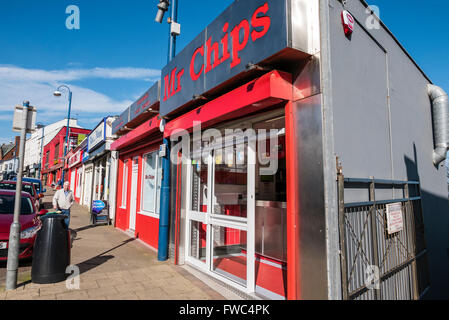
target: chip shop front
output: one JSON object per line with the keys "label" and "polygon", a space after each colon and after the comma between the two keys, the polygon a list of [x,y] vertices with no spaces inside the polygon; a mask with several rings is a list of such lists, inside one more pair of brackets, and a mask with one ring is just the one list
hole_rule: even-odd
{"label": "chip shop front", "polygon": [[[303,142],[298,139],[298,111],[302,108],[316,111],[321,103],[319,88],[313,79],[319,79],[319,68],[314,54],[319,53],[319,33],[312,28],[318,18],[317,2],[297,0],[250,0],[234,2],[162,70],[160,116],[165,119],[164,138],[171,141],[171,161],[170,254],[176,264],[188,264],[224,284],[247,294],[270,299],[298,299],[299,261],[297,224],[298,204],[298,146]],[[310,130],[310,138],[316,133]]]}
{"label": "chip shop front", "polygon": [[[299,127],[300,121],[316,124],[315,114],[321,105],[319,65],[317,61],[319,52],[319,30],[313,29],[318,19],[318,2],[301,0],[248,0],[234,2],[168,64],[162,71],[162,78],[113,123],[113,133],[119,136],[111,148],[119,152],[115,226],[155,248],[162,248],[165,244],[161,231],[169,224],[168,246],[169,256],[175,264],[186,264],[203,272],[218,282],[248,295],[271,299],[299,299],[300,261],[298,226],[299,190],[305,190],[298,180],[300,146],[321,135],[314,126]],[[326,263],[325,259],[315,265],[319,273]],[[169,174],[162,169],[169,160]],[[300,118],[300,110],[310,110]],[[169,188],[164,187],[168,176]],[[169,200],[165,198],[167,188]]]}

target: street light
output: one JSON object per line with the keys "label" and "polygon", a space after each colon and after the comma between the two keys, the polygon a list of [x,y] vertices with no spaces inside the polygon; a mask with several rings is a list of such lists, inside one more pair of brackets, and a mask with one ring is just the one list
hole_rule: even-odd
{"label": "street light", "polygon": [[[62,85],[57,88],[55,92],[53,93],[55,97],[61,97],[62,95],[61,91],[59,90],[63,88],[67,90],[69,94],[68,98],[69,102],[68,115],[67,120],[66,139],[64,147],[64,152],[63,156],[65,160],[65,158],[67,151],[68,143],[70,132],[70,117],[71,109],[72,97],[72,93],[69,87],[65,85]],[[62,169],[62,185],[64,182],[64,166]]]}
{"label": "street light", "polygon": [[23,168],[26,142],[26,134],[32,130],[34,130],[34,125],[29,126],[28,121],[29,115],[34,108],[30,105],[29,101],[24,101],[22,110],[21,111],[21,124],[15,127],[21,131],[19,150],[19,161],[16,185],[16,189],[14,203],[14,211],[13,220],[10,228],[8,248],[7,259],[6,290],[8,291],[16,289],[17,284],[19,260],[20,240],[21,225],[20,223],[22,183]]}
{"label": "street light", "polygon": [[158,0],[161,2],[156,6],[158,7],[158,11],[156,16],[155,21],[161,24],[165,13],[168,9],[169,5],[169,1],[167,0]]}
{"label": "street light", "polygon": [[39,172],[38,177],[41,181],[42,179],[42,160],[43,154],[44,138],[45,124],[38,122],[36,125],[37,129],[41,129],[42,130],[41,141],[40,155]]}
{"label": "street light", "polygon": [[[158,261],[164,261],[168,259],[168,241],[169,213],[170,191],[170,143],[168,139],[164,138],[163,140],[163,144],[167,154],[162,159],[162,166],[163,176],[161,184],[160,205],[159,235],[158,236]],[[170,4],[171,6],[171,16],[168,21],[170,25],[169,34],[168,59],[168,63],[175,57],[176,51],[176,37],[180,35],[180,26],[177,22],[178,16],[178,0],[171,0],[171,4],[168,0],[160,0],[158,7],[158,11],[155,21],[161,23],[164,15]]]}

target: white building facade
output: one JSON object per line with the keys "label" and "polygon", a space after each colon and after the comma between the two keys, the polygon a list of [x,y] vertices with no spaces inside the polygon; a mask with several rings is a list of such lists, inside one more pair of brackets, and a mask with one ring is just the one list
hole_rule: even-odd
{"label": "white building facade", "polygon": [[83,169],[84,175],[82,195],[81,203],[91,209],[92,205],[92,201],[96,200],[105,201],[109,207],[114,209],[115,205],[109,206],[110,203],[115,203],[115,194],[116,174],[115,170],[111,170],[115,165],[115,153],[110,153],[111,145],[116,137],[112,133],[112,124],[117,117],[106,117],[101,121],[88,137],[87,154],[84,154],[84,164]]}
{"label": "white building facade", "polygon": [[18,159],[19,158],[15,157],[12,159],[0,161],[0,180],[7,179],[9,179],[9,175],[13,173],[16,174],[17,174],[18,166]]}
{"label": "white building facade", "polygon": [[[27,139],[25,149],[24,167],[24,171],[25,175],[29,177],[40,178],[40,166],[42,157],[42,153],[43,147],[47,144],[54,138],[61,128],[67,126],[67,119],[64,119],[57,122],[50,124],[38,129]],[[70,127],[81,128],[78,124],[76,119],[70,119]]]}

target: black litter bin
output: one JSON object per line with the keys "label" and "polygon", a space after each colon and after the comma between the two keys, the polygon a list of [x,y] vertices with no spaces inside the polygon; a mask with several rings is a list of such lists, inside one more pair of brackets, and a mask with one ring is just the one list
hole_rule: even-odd
{"label": "black litter bin", "polygon": [[32,282],[39,284],[57,283],[66,280],[66,269],[70,264],[70,248],[71,246],[70,233],[64,222],[65,215],[60,214],[51,214],[41,217],[42,227],[37,234],[34,246],[32,268]]}

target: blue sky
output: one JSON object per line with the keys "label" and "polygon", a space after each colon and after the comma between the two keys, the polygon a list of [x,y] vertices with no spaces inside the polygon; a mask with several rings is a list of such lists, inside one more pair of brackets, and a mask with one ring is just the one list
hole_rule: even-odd
{"label": "blue sky", "polygon": [[[67,98],[54,98],[52,93],[58,84],[68,84],[73,90],[73,106],[72,117],[78,118],[80,125],[91,129],[103,116],[119,114],[146,90],[159,77],[160,71],[166,63],[168,25],[154,23],[157,0],[134,0],[120,1],[98,0],[16,0],[0,2],[0,143],[10,141],[15,134],[11,129],[13,106],[27,99],[38,108],[38,122],[49,123],[62,119],[67,113]],[[368,2],[379,7],[381,18],[434,83],[449,91],[449,20],[446,15],[449,10],[449,2],[440,0],[427,0],[424,5],[419,0],[374,0]],[[179,0],[179,21],[182,25],[182,36],[178,38],[178,50],[188,43],[230,4],[233,0]],[[66,17],[66,7],[73,4],[80,8],[80,30],[68,30],[65,25]]]}

